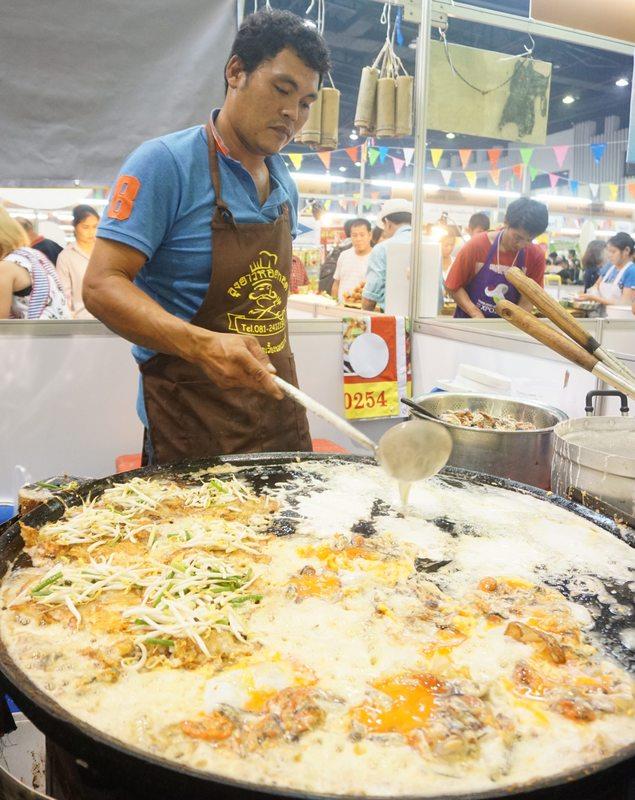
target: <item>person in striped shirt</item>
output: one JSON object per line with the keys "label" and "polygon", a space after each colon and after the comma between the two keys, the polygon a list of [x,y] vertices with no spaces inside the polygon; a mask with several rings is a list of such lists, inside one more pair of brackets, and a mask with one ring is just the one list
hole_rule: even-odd
{"label": "person in striped shirt", "polygon": [[42,252],[28,246],[29,242],[26,232],[8,213],[4,208],[0,207],[0,319],[70,319],[70,313],[68,309],[65,296],[54,266]]}

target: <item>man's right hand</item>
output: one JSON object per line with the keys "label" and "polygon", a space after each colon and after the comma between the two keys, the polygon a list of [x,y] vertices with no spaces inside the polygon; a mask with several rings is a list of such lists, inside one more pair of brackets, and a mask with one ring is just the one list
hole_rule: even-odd
{"label": "man's right hand", "polygon": [[192,359],[217,386],[229,389],[242,387],[281,399],[284,395],[272,379],[275,370],[259,343],[254,337],[234,334],[212,332],[201,329],[196,333],[196,341],[192,354]]}

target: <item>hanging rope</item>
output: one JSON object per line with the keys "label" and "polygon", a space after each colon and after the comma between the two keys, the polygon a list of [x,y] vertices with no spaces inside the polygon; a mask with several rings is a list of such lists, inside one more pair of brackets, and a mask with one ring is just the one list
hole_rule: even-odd
{"label": "hanging rope", "polygon": [[[446,35],[446,29],[442,28],[439,28],[439,33],[444,46],[445,55],[453,75],[458,78],[472,89],[478,92],[483,96],[485,96],[500,89],[511,82],[513,76],[513,72],[501,83],[493,88],[483,89],[475,85],[462,75],[455,66],[452,60]],[[523,55],[522,58],[527,57]]]}
{"label": "hanging rope", "polygon": [[315,26],[318,33],[323,36],[325,27],[325,22],[326,0],[311,0],[310,4],[305,12],[305,16],[309,16],[309,15],[317,4],[317,14]]}

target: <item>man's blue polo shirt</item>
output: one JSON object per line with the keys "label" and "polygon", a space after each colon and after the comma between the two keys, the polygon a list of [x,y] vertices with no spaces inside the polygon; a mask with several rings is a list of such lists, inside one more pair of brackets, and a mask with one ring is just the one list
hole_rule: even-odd
{"label": "man's blue polo shirt", "polygon": [[[97,232],[98,237],[124,243],[143,253],[148,259],[136,277],[134,283],[166,310],[183,320],[191,320],[203,302],[211,277],[212,240],[210,224],[215,202],[215,193],[210,178],[206,130],[202,125],[146,141],[130,155],[121,169],[120,176],[130,176],[138,181],[138,188],[131,207],[110,217],[110,206],[106,207]],[[275,155],[266,159],[270,174],[270,194],[261,206],[253,179],[240,163],[218,151],[222,196],[238,223],[264,223],[274,221],[285,203],[289,206],[292,235],[296,235],[297,223],[298,191],[281,156]],[[153,356],[153,351],[134,344],[132,353],[139,364]],[[141,392],[137,406],[142,423],[148,425]]]}

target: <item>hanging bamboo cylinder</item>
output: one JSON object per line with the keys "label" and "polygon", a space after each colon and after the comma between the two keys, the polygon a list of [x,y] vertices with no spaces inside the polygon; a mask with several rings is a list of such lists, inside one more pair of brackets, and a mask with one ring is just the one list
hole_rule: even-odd
{"label": "hanging bamboo cylinder", "polygon": [[395,125],[395,135],[398,137],[411,135],[413,131],[413,97],[414,81],[413,77],[406,75],[400,75],[396,81],[396,102]]}
{"label": "hanging bamboo cylinder", "polygon": [[300,141],[305,144],[319,145],[321,138],[321,126],[323,89],[321,89],[316,100],[310,107],[308,118],[303,128],[302,128]]}
{"label": "hanging bamboo cylinder", "polygon": [[322,97],[321,114],[321,127],[320,148],[330,150],[337,148],[338,142],[339,119],[340,103],[340,94],[339,90],[329,87],[323,87],[321,90]]}
{"label": "hanging bamboo cylinder", "polygon": [[360,83],[355,114],[354,124],[361,135],[366,135],[373,130],[373,119],[376,113],[377,93],[377,85],[379,77],[379,69],[367,66],[363,68]]}
{"label": "hanging bamboo cylinder", "polygon": [[396,94],[395,79],[386,77],[378,79],[377,88],[377,111],[376,134],[379,137],[395,137],[395,118]]}

